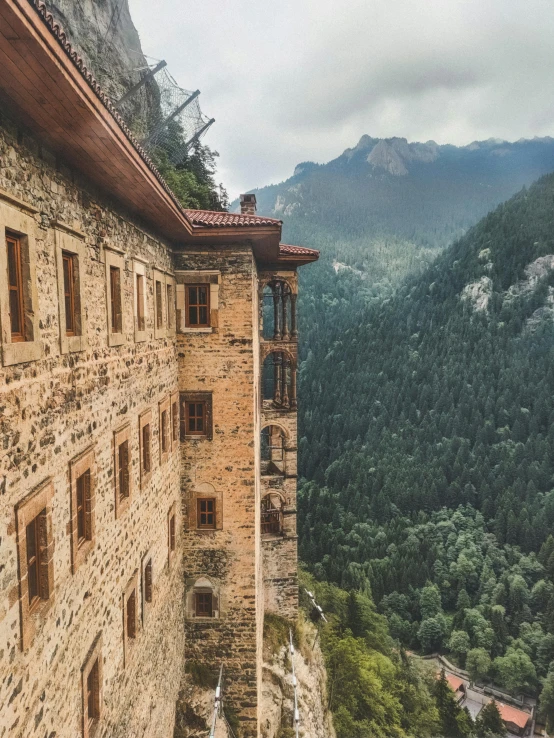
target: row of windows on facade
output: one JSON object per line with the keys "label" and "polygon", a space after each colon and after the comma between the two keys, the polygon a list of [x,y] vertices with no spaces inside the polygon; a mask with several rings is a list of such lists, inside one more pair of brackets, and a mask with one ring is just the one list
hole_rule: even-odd
{"label": "row of windows on facade", "polygon": [[[22,235],[6,231],[6,241],[11,342],[21,342],[33,340],[26,315],[31,313],[33,309],[30,292],[24,289],[25,239]],[[81,330],[80,309],[81,296],[79,254],[62,250],[63,293],[65,320],[65,335],[69,337],[80,335]],[[186,284],[185,289],[185,325],[192,327],[210,327],[210,284]],[[156,328],[161,329],[165,325],[170,329],[175,326],[175,302],[174,285],[154,279],[154,291]],[[122,283],[122,266],[109,265],[109,280],[110,330],[112,334],[121,334],[123,330]],[[146,303],[145,274],[136,272],[134,290],[136,324],[137,330],[141,332],[146,330]],[[165,316],[163,308],[163,292],[165,288]]]}

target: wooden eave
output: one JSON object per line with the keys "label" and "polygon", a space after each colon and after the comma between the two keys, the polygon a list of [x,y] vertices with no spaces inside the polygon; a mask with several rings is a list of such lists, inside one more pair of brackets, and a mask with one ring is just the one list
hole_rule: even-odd
{"label": "wooden eave", "polygon": [[14,107],[21,121],[52,151],[114,197],[128,209],[155,228],[157,233],[171,240],[180,240],[192,233],[193,227],[178,203],[126,134],[114,116],[91,87],[77,66],[68,56],[59,41],[27,0],[0,0],[0,89]]}

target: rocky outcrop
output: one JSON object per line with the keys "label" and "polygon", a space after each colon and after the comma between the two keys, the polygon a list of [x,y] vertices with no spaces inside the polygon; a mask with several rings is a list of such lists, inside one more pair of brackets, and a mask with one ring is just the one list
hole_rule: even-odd
{"label": "rocky outcrop", "polygon": [[[300,620],[297,629],[300,639],[300,644],[295,651],[295,668],[297,680],[300,721],[299,735],[303,738],[336,738],[331,715],[328,709],[327,678],[324,662],[315,626]],[[264,648],[261,738],[294,738],[294,694],[292,682],[289,648],[285,644],[271,654]]]}

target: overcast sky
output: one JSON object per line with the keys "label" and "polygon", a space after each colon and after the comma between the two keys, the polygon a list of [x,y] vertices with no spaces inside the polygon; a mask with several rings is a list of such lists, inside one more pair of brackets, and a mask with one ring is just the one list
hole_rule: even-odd
{"label": "overcast sky", "polygon": [[146,54],[167,61],[170,72],[185,89],[200,89],[202,112],[217,119],[203,141],[220,152],[218,179],[224,182],[232,195],[286,179],[301,160],[328,161],[355,144],[364,133],[377,137],[403,136],[411,140],[461,144],[491,137],[512,139],[554,134],[554,2],[548,0],[197,0],[128,0]]}

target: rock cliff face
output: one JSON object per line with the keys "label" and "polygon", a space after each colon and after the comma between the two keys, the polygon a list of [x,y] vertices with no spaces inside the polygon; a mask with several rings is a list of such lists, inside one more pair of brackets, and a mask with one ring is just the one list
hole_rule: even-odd
{"label": "rock cliff face", "polygon": [[85,60],[86,65],[93,73],[112,100],[117,100],[138,78],[136,70],[146,66],[138,33],[131,18],[127,0],[82,0],[78,3],[74,0],[46,0],[46,5],[63,27],[71,42]]}
{"label": "rock cliff face", "polygon": [[[327,678],[323,657],[316,635],[317,631],[311,624],[300,621],[298,627],[301,643],[295,653],[295,668],[298,686],[298,698],[300,718],[300,737],[305,738],[336,738],[331,715],[328,709]],[[284,645],[275,652],[271,652],[265,647],[264,652],[261,738],[293,738],[294,693],[292,683],[290,658],[288,647]]]}

